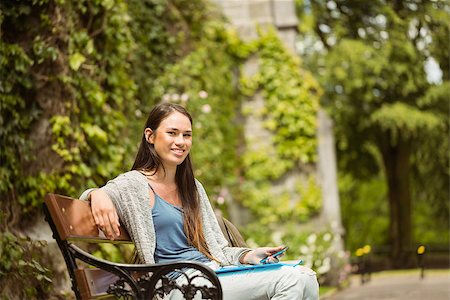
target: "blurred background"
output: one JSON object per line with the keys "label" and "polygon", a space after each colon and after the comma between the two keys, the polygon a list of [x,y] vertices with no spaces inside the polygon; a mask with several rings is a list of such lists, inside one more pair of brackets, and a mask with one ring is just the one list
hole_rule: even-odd
{"label": "blurred background", "polygon": [[[104,185],[106,181],[131,168],[147,115],[154,104],[170,101],[185,106],[193,114],[195,175],[203,183],[214,206],[237,226],[250,246],[288,244],[287,259],[303,259],[306,265],[316,270],[322,286],[345,287],[351,274],[394,269],[449,268],[449,139],[450,5],[447,1],[395,0],[360,1],[290,0],[217,1],[209,0],[3,0],[0,5],[0,144],[0,284],[4,298],[73,298],[63,259],[43,218],[42,207],[44,196],[50,192],[77,197],[87,188]],[[99,246],[95,254],[110,259],[119,260],[129,249]]]}

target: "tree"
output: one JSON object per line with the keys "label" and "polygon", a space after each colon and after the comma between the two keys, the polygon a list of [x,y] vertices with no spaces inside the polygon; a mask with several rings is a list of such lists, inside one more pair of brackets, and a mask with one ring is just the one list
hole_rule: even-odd
{"label": "tree", "polygon": [[[335,121],[339,148],[341,155],[340,166],[356,174],[367,176],[378,169],[370,145],[374,145],[381,162],[381,168],[385,175],[390,212],[390,237],[391,255],[393,266],[405,266],[410,260],[408,252],[412,246],[412,199],[421,197],[411,187],[411,180],[426,180],[422,176],[439,170],[439,185],[448,180],[449,173],[439,168],[439,163],[448,162],[448,156],[441,152],[436,155],[423,156],[427,143],[437,139],[446,140],[449,131],[447,102],[448,98],[448,64],[450,7],[447,3],[434,1],[331,1],[314,0],[304,3],[300,0],[301,16],[309,20],[317,38],[316,44],[324,48],[312,54],[326,92],[323,103],[330,111]],[[448,197],[448,189],[428,190],[441,208]],[[440,67],[435,72],[443,74],[441,79],[430,80],[426,69],[433,63]],[[422,166],[413,171],[412,161]],[[418,155],[425,157],[427,161],[419,161]],[[448,149],[448,143],[442,146]]]}

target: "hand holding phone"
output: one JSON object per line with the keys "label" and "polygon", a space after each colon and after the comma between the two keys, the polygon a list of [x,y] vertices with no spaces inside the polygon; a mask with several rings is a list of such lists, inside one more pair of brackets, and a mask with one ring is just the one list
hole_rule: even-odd
{"label": "hand holding phone", "polygon": [[282,254],[288,249],[288,246],[285,247],[279,251],[273,254],[268,256],[260,261],[261,264],[265,264],[269,262],[268,261],[269,257],[277,258]]}

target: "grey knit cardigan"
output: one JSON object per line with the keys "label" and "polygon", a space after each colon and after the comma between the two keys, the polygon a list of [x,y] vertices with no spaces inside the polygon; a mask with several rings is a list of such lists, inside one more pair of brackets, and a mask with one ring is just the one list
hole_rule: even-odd
{"label": "grey knit cardigan", "polygon": [[[152,216],[152,209],[150,206],[150,188],[146,177],[138,171],[134,170],[122,174],[110,181],[100,189],[104,190],[114,203],[121,221],[124,225],[135,245],[139,259],[145,263],[155,263],[154,258],[154,254],[156,245],[155,232]],[[218,260],[221,265],[239,265],[239,257],[245,252],[249,250],[248,248],[230,247],[220,228],[206,193],[201,183],[197,180],[195,180],[199,196],[200,207],[204,236],[211,255]]]}

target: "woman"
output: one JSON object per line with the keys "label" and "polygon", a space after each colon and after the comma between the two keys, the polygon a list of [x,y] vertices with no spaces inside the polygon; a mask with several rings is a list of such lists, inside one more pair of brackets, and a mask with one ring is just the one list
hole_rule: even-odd
{"label": "woman", "polygon": [[[189,154],[192,144],[192,117],[182,106],[165,103],[156,106],[151,112],[146,123],[141,142],[132,170],[108,182],[105,186],[90,193],[92,211],[97,225],[105,232],[106,236],[112,239],[119,234],[119,216],[135,244],[139,261],[143,263],[157,263],[181,260],[191,260],[204,263],[216,270],[221,265],[258,264],[267,256],[269,263],[277,262],[277,258],[270,256],[284,247],[263,247],[255,249],[229,247],[220,229],[203,186],[194,177]],[[261,272],[249,271],[237,273],[231,276],[219,275],[225,299],[318,299],[318,286],[315,273],[306,267],[282,267]]]}

